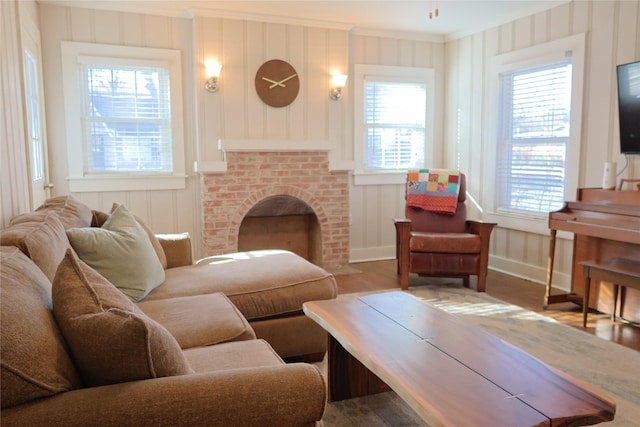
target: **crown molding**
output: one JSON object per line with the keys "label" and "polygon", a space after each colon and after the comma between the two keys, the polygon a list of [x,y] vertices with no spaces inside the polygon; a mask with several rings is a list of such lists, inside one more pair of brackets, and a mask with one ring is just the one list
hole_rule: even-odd
{"label": "crown molding", "polygon": [[383,30],[373,29],[354,27],[351,31],[352,36],[353,35],[388,38],[403,40],[418,41],[437,43],[444,43],[446,40],[444,35],[429,33],[407,32],[399,31]]}
{"label": "crown molding", "polygon": [[208,17],[269,23],[303,26],[348,31],[354,28],[354,24],[349,24],[305,18],[288,17],[263,13],[251,13],[195,6],[185,8],[180,1],[117,1],[75,0],[36,0],[40,4],[49,4],[58,6],[122,12],[155,15],[189,19],[196,17]]}

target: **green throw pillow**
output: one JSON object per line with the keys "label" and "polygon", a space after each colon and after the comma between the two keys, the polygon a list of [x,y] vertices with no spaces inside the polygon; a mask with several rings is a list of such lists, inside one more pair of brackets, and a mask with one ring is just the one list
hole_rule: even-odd
{"label": "green throw pillow", "polygon": [[126,207],[121,205],[109,217],[102,227],[72,228],[67,230],[67,235],[72,246],[80,258],[108,280],[134,301],[140,301],[152,290],[164,282],[165,278],[164,270],[152,245],[146,233]]}

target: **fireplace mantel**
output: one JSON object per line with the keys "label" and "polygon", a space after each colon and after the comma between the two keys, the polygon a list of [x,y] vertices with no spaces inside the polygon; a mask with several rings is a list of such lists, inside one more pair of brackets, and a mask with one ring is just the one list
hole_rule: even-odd
{"label": "fireplace mantel", "polygon": [[223,160],[219,161],[196,161],[194,164],[194,171],[198,173],[208,174],[213,173],[225,173],[227,169],[226,153],[237,152],[324,152],[328,153],[329,159],[329,171],[350,171],[355,169],[355,162],[352,160],[336,160],[332,159],[332,153],[335,149],[330,141],[322,140],[304,140],[300,141],[294,140],[250,139],[218,139],[218,148],[222,153]]}

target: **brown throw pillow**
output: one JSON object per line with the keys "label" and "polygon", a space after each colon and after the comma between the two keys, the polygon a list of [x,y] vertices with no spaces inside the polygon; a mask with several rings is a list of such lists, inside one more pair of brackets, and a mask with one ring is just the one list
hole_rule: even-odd
{"label": "brown throw pillow", "polygon": [[65,229],[75,227],[86,227],[90,226],[92,218],[91,209],[78,199],[71,195],[65,195],[51,198],[46,200],[41,206],[36,209],[36,212],[55,212],[59,217],[65,228]]}
{"label": "brown throw pillow", "polygon": [[61,263],[53,283],[53,310],[58,323],[73,354],[84,381],[87,385],[94,386],[161,377],[187,374],[192,372],[175,338],[162,326],[145,315],[124,295],[101,275],[76,257],[70,249]]}
{"label": "brown throw pillow", "polygon": [[36,399],[82,387],[80,377],[75,367],[64,339],[51,310],[51,283],[38,267],[17,248],[12,246],[1,246],[0,251],[0,339],[2,360],[0,372],[0,383],[1,407],[6,408]]}
{"label": "brown throw pillow", "polygon": [[4,246],[16,246],[36,264],[47,277],[52,282],[59,264],[69,246],[69,242],[63,224],[55,212],[31,212],[13,218],[9,227],[0,231],[0,243]]}
{"label": "brown throw pillow", "polygon": [[92,216],[91,227],[100,227],[108,220],[109,216],[109,214],[101,211],[96,210],[92,210]]}

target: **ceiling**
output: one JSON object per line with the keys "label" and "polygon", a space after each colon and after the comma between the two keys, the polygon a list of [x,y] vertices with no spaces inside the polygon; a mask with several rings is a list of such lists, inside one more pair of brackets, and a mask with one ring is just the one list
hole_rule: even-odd
{"label": "ceiling", "polygon": [[[350,1],[332,0],[297,0],[281,1],[259,0],[248,1],[180,0],[131,0],[127,1],[111,0],[39,0],[44,2],[74,6],[148,13],[176,16],[212,16],[280,23],[290,23],[310,26],[343,28],[348,30],[393,32],[398,33],[419,33],[453,39],[480,31],[569,2],[569,0],[376,0],[354,0]],[[437,6],[440,15],[429,20],[429,11],[435,12]]]}

